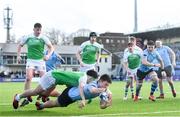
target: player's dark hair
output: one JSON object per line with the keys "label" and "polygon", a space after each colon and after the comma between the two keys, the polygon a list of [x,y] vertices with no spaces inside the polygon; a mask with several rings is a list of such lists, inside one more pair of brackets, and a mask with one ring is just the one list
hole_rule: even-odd
{"label": "player's dark hair", "polygon": [[86,73],[87,75],[92,77],[96,79],[98,78],[98,75],[96,71],[92,70],[88,70]]}
{"label": "player's dark hair", "polygon": [[90,38],[91,37],[97,37],[97,36],[96,32],[91,32],[89,35],[89,40]]}
{"label": "player's dark hair", "polygon": [[147,45],[154,46],[155,45],[154,41],[150,40],[147,42]]}
{"label": "player's dark hair", "polygon": [[103,81],[107,81],[108,83],[112,83],[110,76],[106,74],[103,74],[100,78],[99,80]]}
{"label": "player's dark hair", "polygon": [[34,28],[42,28],[42,25],[39,23],[35,23],[34,26]]}

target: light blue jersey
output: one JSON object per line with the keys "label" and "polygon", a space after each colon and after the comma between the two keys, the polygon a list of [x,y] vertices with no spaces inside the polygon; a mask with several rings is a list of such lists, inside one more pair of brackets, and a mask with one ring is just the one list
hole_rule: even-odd
{"label": "light blue jersey", "polygon": [[[55,66],[58,65],[62,64],[62,62],[63,60],[57,56],[58,55],[54,52],[53,52],[49,59],[46,61],[46,70],[47,72],[51,70],[53,70],[57,67]],[[48,51],[46,51],[45,53],[47,56]]]}
{"label": "light blue jersey", "polygon": [[[90,83],[85,85],[83,88],[85,99],[89,99],[94,98],[98,96],[99,96],[100,93],[92,94],[90,91],[93,87],[98,88],[99,86],[98,82],[97,81],[93,81]],[[69,90],[68,94],[70,98],[74,101],[77,100],[81,100],[80,92],[78,87],[73,87]]]}
{"label": "light blue jersey", "polygon": [[159,48],[156,48],[157,53],[158,52],[162,59],[164,63],[165,68],[166,67],[170,65],[171,65],[170,55],[169,54],[171,50],[168,46],[163,46]]}
{"label": "light blue jersey", "polygon": [[[143,52],[143,59],[145,59],[150,63],[158,63],[156,62],[161,60],[159,59],[162,59],[158,52],[154,50],[153,52],[149,52],[146,48]],[[140,69],[142,72],[146,72],[150,70],[151,69],[156,70],[156,67],[144,65],[145,64],[141,64]]]}
{"label": "light blue jersey", "polygon": [[[157,59],[153,61],[153,64],[159,64],[159,61]],[[153,67],[153,70],[158,71],[159,69],[159,67]]]}

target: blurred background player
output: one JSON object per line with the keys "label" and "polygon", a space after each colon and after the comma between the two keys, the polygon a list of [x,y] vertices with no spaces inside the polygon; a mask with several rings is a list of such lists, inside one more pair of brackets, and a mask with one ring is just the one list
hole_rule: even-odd
{"label": "blurred background player", "polygon": [[[52,45],[48,38],[45,37],[41,35],[41,33],[42,25],[40,23],[36,23],[35,22],[33,30],[34,32],[35,33],[22,37],[18,46],[18,50],[17,55],[18,62],[21,62],[21,56],[20,58],[21,50],[21,49],[26,43],[27,47],[27,55],[26,72],[26,78],[25,83],[24,90],[26,90],[30,89],[31,83],[31,81],[34,76],[35,71],[38,71],[40,76],[41,77],[46,71],[45,61],[48,60],[54,50]],[[44,50],[46,44],[48,48],[49,49],[48,54],[44,56]],[[32,102],[32,98],[30,97],[28,97],[28,101]],[[27,100],[22,101],[25,102],[27,102]]]}
{"label": "blurred background player", "polygon": [[[137,44],[137,39],[135,37],[131,36],[129,38],[129,42],[133,44],[134,49],[138,51],[142,51],[142,49],[138,46],[137,46],[136,42]],[[129,49],[127,48],[123,51],[127,51]]]}
{"label": "blurred background player", "polygon": [[92,69],[95,70],[95,65],[98,65],[100,57],[100,54],[102,46],[96,42],[97,34],[95,32],[91,32],[89,36],[89,40],[85,42],[82,43],[76,55],[77,58],[80,64],[80,70],[81,72],[85,72]]}
{"label": "blurred background player", "polygon": [[[46,67],[46,72],[50,71],[51,70],[57,69],[57,66],[61,66],[60,65],[65,63],[65,61],[59,54],[54,51],[53,52],[47,61],[45,61]],[[46,55],[49,53],[47,49],[45,52],[45,56]],[[54,45],[53,42],[52,44]],[[54,48],[55,50],[55,45]]]}
{"label": "blurred background player", "polygon": [[127,100],[128,89],[130,85],[131,95],[133,100],[134,98],[134,93],[133,84],[136,77],[136,74],[137,70],[139,67],[141,63],[142,52],[143,51],[139,49],[135,49],[135,47],[131,41],[129,44],[128,42],[128,49],[124,49],[127,51],[124,51],[123,64],[125,69],[127,73],[126,80],[125,90],[125,94],[123,99],[126,100]]}
{"label": "blurred background player", "polygon": [[[149,41],[148,41],[147,45],[147,49],[143,51],[142,62],[142,64],[141,64],[139,69],[137,71],[137,79],[136,94],[134,100],[134,101],[138,101],[139,92],[140,92],[142,86],[143,80],[146,76],[149,76],[151,78],[152,82],[151,89],[150,93],[149,100],[155,101],[155,99],[154,95],[153,95],[158,85],[158,78],[156,73],[154,69],[154,67],[161,67],[161,69],[164,69],[164,65],[163,61],[161,57],[157,51],[155,51],[155,43],[151,40]],[[160,62],[159,63],[155,63],[154,65],[154,63],[156,60]]]}
{"label": "blurred background player", "polygon": [[[164,70],[166,74],[167,75],[163,77],[165,78],[166,78],[168,82],[172,92],[173,97],[176,97],[176,93],[173,83],[172,77],[174,74],[174,68],[176,65],[176,59],[175,61],[176,57],[175,54],[172,49],[167,46],[163,45],[162,46],[162,41],[156,41],[156,50],[160,55],[161,56],[164,63]],[[163,85],[162,82],[163,78],[162,73],[161,75],[162,69],[159,69],[158,74],[159,82],[160,96],[156,98],[159,99],[164,99]]]}

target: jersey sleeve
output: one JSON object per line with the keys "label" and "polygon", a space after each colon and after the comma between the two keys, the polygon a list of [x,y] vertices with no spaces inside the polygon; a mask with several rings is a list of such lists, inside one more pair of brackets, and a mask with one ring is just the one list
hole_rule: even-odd
{"label": "jersey sleeve", "polygon": [[25,45],[27,41],[29,36],[24,36],[20,38],[20,45],[23,46]]}
{"label": "jersey sleeve", "polygon": [[146,50],[144,51],[143,51],[142,55],[142,59],[148,60],[147,59],[148,54]]}
{"label": "jersey sleeve", "polygon": [[138,54],[142,60],[143,57],[143,51],[139,51]]}
{"label": "jersey sleeve", "polygon": [[47,37],[43,36],[43,39],[46,45],[50,45],[51,43],[49,39]]}
{"label": "jersey sleeve", "polygon": [[166,46],[163,47],[166,48],[169,54],[170,52],[171,54],[172,49],[170,47]]}
{"label": "jersey sleeve", "polygon": [[81,51],[82,53],[82,51],[86,45],[86,42],[83,42],[78,49],[78,51]]}
{"label": "jersey sleeve", "polygon": [[95,81],[91,82],[89,85],[88,83],[88,88],[87,88],[89,91],[93,88],[97,88],[97,84],[95,83],[98,81]]}

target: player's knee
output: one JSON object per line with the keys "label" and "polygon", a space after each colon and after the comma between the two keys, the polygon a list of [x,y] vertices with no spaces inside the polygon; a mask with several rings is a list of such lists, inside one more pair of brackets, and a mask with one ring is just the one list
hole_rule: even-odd
{"label": "player's knee", "polygon": [[152,73],[150,76],[150,78],[154,81],[158,81],[158,78],[156,73]]}
{"label": "player's knee", "polygon": [[162,81],[162,79],[159,79],[160,84]]}
{"label": "player's knee", "polygon": [[128,86],[131,82],[129,78],[126,82],[126,83]]}
{"label": "player's knee", "polygon": [[26,78],[26,82],[31,82],[32,78]]}
{"label": "player's knee", "polygon": [[168,77],[166,78],[168,82],[172,82],[172,77]]}
{"label": "player's knee", "polygon": [[153,81],[153,84],[157,86],[158,86],[158,81]]}
{"label": "player's knee", "polygon": [[172,85],[173,84],[172,80],[168,80],[169,85]]}

